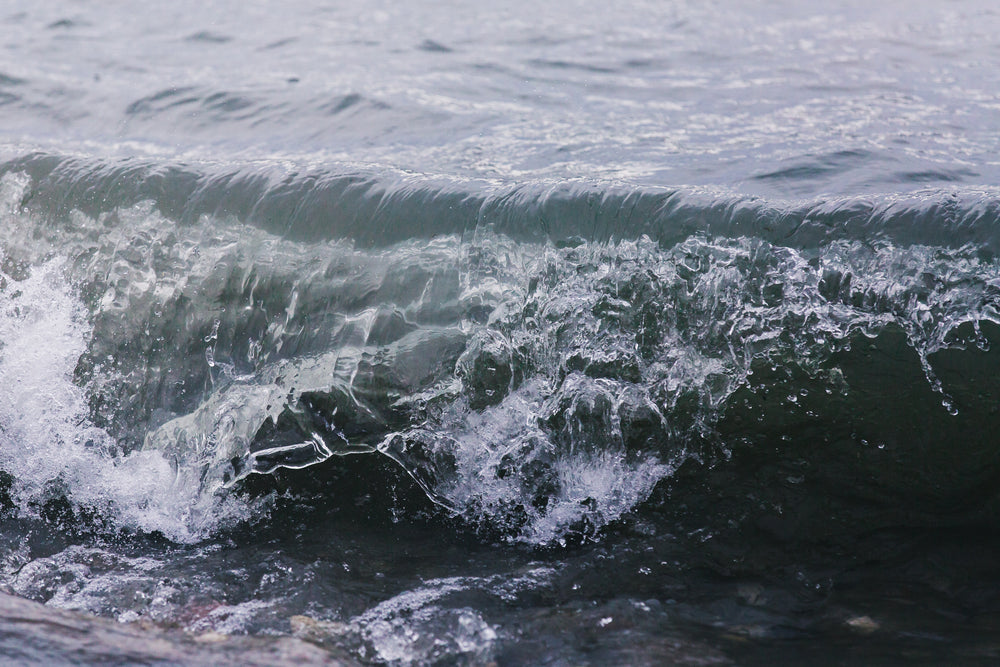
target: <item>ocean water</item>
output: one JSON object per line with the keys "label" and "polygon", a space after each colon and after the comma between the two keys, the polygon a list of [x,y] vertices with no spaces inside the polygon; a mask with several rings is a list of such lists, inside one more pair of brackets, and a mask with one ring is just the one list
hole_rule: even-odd
{"label": "ocean water", "polygon": [[295,634],[375,665],[992,664],[1000,657],[1000,486],[1000,12],[989,2],[684,2],[177,2],[156,4],[7,0],[0,15],[0,586],[33,600],[130,622],[145,620],[198,633]]}

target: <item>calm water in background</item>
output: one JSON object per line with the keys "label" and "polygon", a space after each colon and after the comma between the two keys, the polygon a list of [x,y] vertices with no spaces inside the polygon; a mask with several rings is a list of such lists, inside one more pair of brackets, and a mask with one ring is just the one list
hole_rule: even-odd
{"label": "calm water in background", "polygon": [[12,2],[0,9],[0,376],[0,466],[4,498],[0,579],[18,595],[128,621],[145,618],[198,631],[289,634],[309,616],[322,639],[374,664],[720,664],[992,663],[998,656],[997,444],[1000,299],[1000,13],[985,2],[685,3],[216,3]]}
{"label": "calm water in background", "polygon": [[346,165],[501,183],[575,179],[661,186],[708,185],[777,198],[909,191],[921,187],[996,184],[998,18],[987,3],[836,3],[826,8],[794,2],[742,3],[491,3],[487,6],[421,3],[403,9],[394,3],[290,3],[279,10],[270,3],[176,3],[141,10],[113,3],[42,2],[4,8],[4,141],[16,155],[27,149],[101,157],[230,162],[251,170],[257,161],[344,169]]}

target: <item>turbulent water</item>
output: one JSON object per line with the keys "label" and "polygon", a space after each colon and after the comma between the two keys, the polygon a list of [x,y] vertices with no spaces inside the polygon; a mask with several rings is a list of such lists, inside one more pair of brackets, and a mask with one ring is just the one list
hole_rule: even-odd
{"label": "turbulent water", "polygon": [[205,633],[296,634],[373,664],[714,664],[989,663],[997,659],[1000,396],[1000,13],[983,1],[796,4],[792,2],[526,3],[167,3],[161,6],[14,0],[0,9],[0,550],[0,584],[23,597],[128,621],[146,620]]}

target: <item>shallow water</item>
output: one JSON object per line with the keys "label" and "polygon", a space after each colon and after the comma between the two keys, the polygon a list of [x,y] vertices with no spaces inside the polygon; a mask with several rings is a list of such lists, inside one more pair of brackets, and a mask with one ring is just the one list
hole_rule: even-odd
{"label": "shallow water", "polygon": [[389,3],[176,4],[142,10],[107,3],[16,2],[0,11],[0,391],[0,581],[14,593],[58,607],[201,632],[296,635],[374,664],[716,664],[991,663],[997,659],[996,495],[1000,311],[997,12],[983,2],[861,4],[845,1],[818,8],[792,3],[580,3],[395,6]]}

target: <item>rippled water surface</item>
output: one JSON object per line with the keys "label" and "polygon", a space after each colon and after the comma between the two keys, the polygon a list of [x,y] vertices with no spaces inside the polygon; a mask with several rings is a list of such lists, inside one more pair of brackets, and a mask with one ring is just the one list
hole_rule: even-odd
{"label": "rippled water surface", "polygon": [[2,18],[5,59],[0,80],[7,142],[128,157],[138,154],[201,159],[332,161],[504,181],[581,178],[649,185],[721,185],[769,195],[847,194],[996,181],[998,57],[995,38],[1000,18],[988,2],[869,3],[845,1],[820,6],[793,2],[429,3],[285,3],[279,12],[271,3],[173,3],[137,10],[121,3],[8,2]]}
{"label": "rippled water surface", "polygon": [[16,594],[62,608],[206,633],[292,634],[370,664],[991,664],[997,659],[999,414],[1000,230],[1000,13],[987,2],[684,3],[215,3],[13,2],[0,10],[0,584]]}

